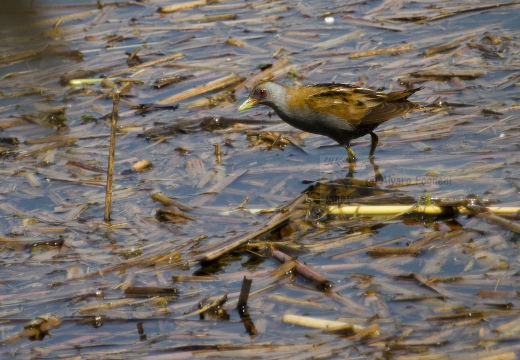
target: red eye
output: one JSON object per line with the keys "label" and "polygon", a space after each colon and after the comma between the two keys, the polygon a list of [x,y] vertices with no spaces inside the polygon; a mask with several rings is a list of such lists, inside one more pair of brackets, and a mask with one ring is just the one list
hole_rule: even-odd
{"label": "red eye", "polygon": [[260,89],[258,92],[259,96],[264,97],[267,93],[268,92],[264,89]]}

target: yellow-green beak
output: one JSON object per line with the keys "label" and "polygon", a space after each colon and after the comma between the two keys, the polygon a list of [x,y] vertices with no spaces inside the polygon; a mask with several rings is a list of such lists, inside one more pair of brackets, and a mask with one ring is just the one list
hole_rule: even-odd
{"label": "yellow-green beak", "polygon": [[248,98],[245,102],[241,104],[237,111],[242,111],[250,108],[254,106],[257,102],[258,101]]}

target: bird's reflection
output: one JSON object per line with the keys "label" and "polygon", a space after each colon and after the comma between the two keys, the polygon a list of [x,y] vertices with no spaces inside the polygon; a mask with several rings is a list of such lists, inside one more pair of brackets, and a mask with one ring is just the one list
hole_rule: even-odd
{"label": "bird's reflection", "polygon": [[374,174],[375,183],[376,185],[382,183],[384,179],[379,169],[379,165],[376,164],[374,159],[372,156],[370,159],[370,164],[371,164],[373,168]]}
{"label": "bird's reflection", "polygon": [[[374,175],[369,177],[365,180],[366,186],[377,186],[383,182],[384,178],[379,169],[379,165],[375,163],[374,157],[370,157],[369,161],[372,166],[374,174]],[[346,176],[346,179],[354,180],[355,181],[356,180],[355,176],[356,162],[350,162],[352,163],[348,163],[349,168],[348,172]]]}

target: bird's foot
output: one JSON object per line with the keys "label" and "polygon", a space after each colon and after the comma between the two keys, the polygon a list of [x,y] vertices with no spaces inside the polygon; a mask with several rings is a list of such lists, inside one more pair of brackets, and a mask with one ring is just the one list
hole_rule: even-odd
{"label": "bird's foot", "polygon": [[354,164],[355,166],[356,160],[355,154],[354,152],[349,146],[345,146],[346,150],[347,150],[348,154],[347,160],[349,164]]}

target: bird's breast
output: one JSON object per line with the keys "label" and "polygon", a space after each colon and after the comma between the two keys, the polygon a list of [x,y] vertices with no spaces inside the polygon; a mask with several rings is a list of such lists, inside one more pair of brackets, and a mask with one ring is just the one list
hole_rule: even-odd
{"label": "bird's breast", "polygon": [[289,113],[277,112],[281,119],[287,123],[301,130],[324,135],[329,136],[330,133],[336,131],[353,131],[354,127],[347,121],[332,114],[323,113],[314,111],[306,106],[302,106]]}

